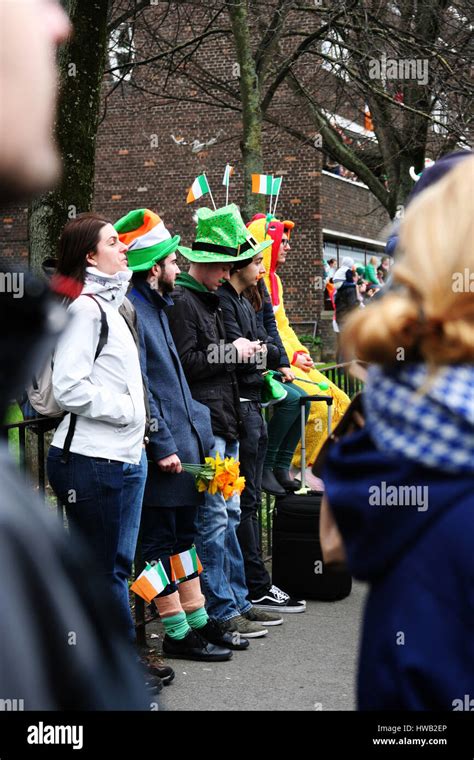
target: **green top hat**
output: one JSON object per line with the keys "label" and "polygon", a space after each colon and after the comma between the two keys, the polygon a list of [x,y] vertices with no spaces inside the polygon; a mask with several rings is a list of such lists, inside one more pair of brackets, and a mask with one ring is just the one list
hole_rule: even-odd
{"label": "green top hat", "polygon": [[190,261],[198,263],[233,263],[246,259],[251,259],[273,243],[272,239],[259,244],[246,227],[241,217],[238,207],[233,203],[214,211],[208,208],[200,208],[197,213],[198,220],[196,232],[196,239],[191,249],[178,246],[178,250]]}

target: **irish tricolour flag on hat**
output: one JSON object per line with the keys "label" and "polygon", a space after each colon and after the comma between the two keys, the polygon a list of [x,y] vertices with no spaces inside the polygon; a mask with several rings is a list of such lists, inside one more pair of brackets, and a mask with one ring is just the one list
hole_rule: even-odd
{"label": "irish tricolour flag on hat", "polygon": [[153,565],[147,563],[145,568],[135,581],[130,587],[132,591],[144,599],[148,604],[169,585],[169,579],[160,560],[157,564]]}
{"label": "irish tricolour flag on hat", "polygon": [[172,580],[179,583],[194,573],[201,573],[203,569],[195,547],[193,546],[190,550],[174,555],[170,559]]}
{"label": "irish tricolour flag on hat", "polygon": [[187,204],[193,202],[201,197],[210,191],[209,185],[205,173],[197,177],[194,181],[188,193],[186,200]]}

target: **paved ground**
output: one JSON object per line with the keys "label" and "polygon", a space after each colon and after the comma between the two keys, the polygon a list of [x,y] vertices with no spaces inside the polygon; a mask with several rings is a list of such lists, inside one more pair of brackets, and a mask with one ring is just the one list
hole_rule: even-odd
{"label": "paved ground", "polygon": [[[267,638],[251,640],[249,649],[244,652],[235,652],[231,662],[212,664],[169,659],[176,672],[175,682],[163,690],[162,707],[170,710],[354,710],[357,646],[365,586],[355,583],[350,597],[336,603],[308,602],[306,614],[285,615],[284,625],[270,628]],[[153,646],[159,648],[160,639],[155,638],[160,629],[157,624],[149,624],[148,633],[155,636],[148,641]]]}

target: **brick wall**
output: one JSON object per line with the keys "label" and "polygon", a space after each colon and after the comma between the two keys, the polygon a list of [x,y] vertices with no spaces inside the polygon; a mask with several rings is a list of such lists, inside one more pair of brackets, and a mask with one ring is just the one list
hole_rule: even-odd
{"label": "brick wall", "polygon": [[[231,180],[229,200],[238,204],[243,201],[242,168],[238,141],[240,124],[237,117],[232,118],[218,112],[215,116],[186,104],[159,104],[150,100],[143,112],[133,118],[130,114],[136,97],[132,93],[130,99],[119,96],[109,101],[107,118],[100,128],[98,140],[98,165],[95,190],[95,207],[114,221],[133,208],[150,207],[158,213],[173,234],[180,234],[183,245],[190,245],[194,238],[194,213],[199,206],[212,204],[208,195],[191,205],[185,203],[187,190],[195,176],[205,171],[217,206],[225,204],[225,188],[221,185],[225,162],[235,165],[235,174]],[[310,285],[311,279],[321,273],[322,232],[319,199],[321,178],[319,153],[287,138],[282,138],[269,129],[265,139],[265,170],[284,177],[276,211],[281,218],[290,218],[296,223],[292,251],[281,275],[285,286],[285,302],[292,317],[307,320],[314,319],[320,307],[320,292]],[[189,147],[193,140],[206,141],[219,134],[218,142],[195,155]],[[172,136],[185,139],[188,145],[177,145]]]}
{"label": "brick wall", "polygon": [[[193,179],[203,171],[207,173],[217,206],[225,202],[225,189],[221,184],[225,162],[231,162],[237,171],[231,182],[230,200],[240,204],[242,200],[242,167],[239,141],[242,127],[240,114],[236,111],[213,108],[196,102],[202,97],[185,79],[174,78],[171,93],[181,99],[171,101],[164,98],[166,73],[147,67],[135,68],[130,83],[121,83],[107,99],[106,115],[98,131],[94,208],[114,221],[134,207],[149,207],[158,212],[172,233],[181,235],[182,243],[190,246],[194,232],[193,214],[199,205],[211,205],[208,196],[189,207],[185,202],[187,190]],[[308,139],[308,146],[283,134],[270,126],[264,126],[264,170],[284,177],[278,205],[278,216],[292,219],[296,223],[290,255],[280,274],[285,288],[285,305],[291,320],[310,321],[317,319],[322,306],[322,290],[317,281],[322,275],[322,228],[327,227],[359,236],[378,237],[377,231],[384,225],[370,212],[375,202],[369,192],[321,174],[321,155]],[[12,209],[8,213],[0,211],[0,261],[25,261],[27,254],[26,209]],[[238,92],[238,83],[232,72],[235,59],[233,48],[224,38],[214,37],[199,50],[211,72],[221,75],[225,72],[232,88]],[[294,115],[295,126],[304,133],[313,134],[314,130],[306,123],[292,103],[288,89],[284,85],[278,92],[275,108]],[[138,29],[135,38],[138,59],[148,55],[146,40]],[[204,143],[214,139],[214,143],[196,153],[191,150],[193,141]],[[110,89],[111,79],[104,82],[104,94]],[[310,76],[314,71],[311,65],[306,65]]]}
{"label": "brick wall", "polygon": [[381,240],[382,230],[390,221],[389,216],[372,193],[366,188],[325,173],[322,176],[321,213],[324,221],[322,227],[344,233],[377,240]]}

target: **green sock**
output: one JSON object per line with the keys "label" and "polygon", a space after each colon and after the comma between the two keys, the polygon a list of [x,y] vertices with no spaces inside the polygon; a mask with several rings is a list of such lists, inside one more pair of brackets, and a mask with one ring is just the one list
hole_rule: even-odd
{"label": "green sock", "polygon": [[192,629],[198,629],[202,628],[208,623],[209,617],[204,606],[194,611],[186,614],[187,621]]}
{"label": "green sock", "polygon": [[162,622],[167,635],[174,639],[180,640],[184,639],[191,629],[186,618],[184,611],[175,615],[162,618]]}

